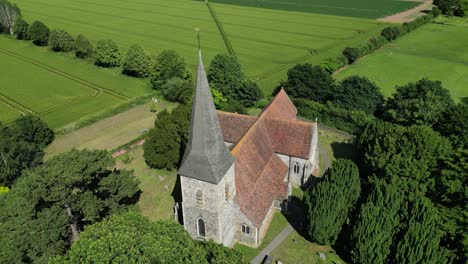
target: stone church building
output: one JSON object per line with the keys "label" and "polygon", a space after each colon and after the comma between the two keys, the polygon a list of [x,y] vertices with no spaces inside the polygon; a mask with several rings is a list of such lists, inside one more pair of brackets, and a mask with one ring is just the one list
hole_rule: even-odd
{"label": "stone church building", "polygon": [[303,186],[312,174],[318,170],[317,123],[304,122],[296,118],[297,110],[285,92],[282,89],[257,117],[216,111],[204,68],[200,50],[199,57],[196,89],[193,102],[188,144],[179,171],[182,194],[182,212],[184,227],[193,238],[210,240],[230,246],[237,242],[255,247],[259,246],[268,228],[275,210],[285,210],[293,186]]}

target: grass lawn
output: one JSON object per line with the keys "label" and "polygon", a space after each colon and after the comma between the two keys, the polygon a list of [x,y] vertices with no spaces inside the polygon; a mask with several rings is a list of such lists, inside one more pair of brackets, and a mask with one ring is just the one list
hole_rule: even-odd
{"label": "grass lawn", "polygon": [[351,1],[347,0],[294,0],[290,1],[272,0],[213,0],[211,2],[254,7],[266,8],[271,9],[314,13],[365,18],[378,18],[398,13],[419,5],[420,3],[412,1],[388,0],[355,0]]}
{"label": "grass lawn", "polygon": [[[196,27],[201,30],[201,42],[206,66],[215,54],[227,52],[226,46],[204,1],[178,0],[171,1],[155,0],[140,0],[136,1],[110,0],[93,1],[87,0],[70,1],[62,0],[15,0],[22,9],[22,13],[28,21],[41,20],[52,28],[62,28],[74,35],[82,33],[95,42],[100,39],[112,39],[116,41],[124,53],[130,45],[137,43],[154,55],[165,49],[174,49],[184,57],[187,63],[195,69],[197,58]],[[226,33],[231,44],[244,69],[249,77],[258,81],[265,93],[269,94],[278,82],[285,77],[287,69],[298,62],[308,62],[317,63],[326,58],[335,57],[348,45],[355,45],[373,36],[378,35],[385,24],[375,20],[347,17],[277,10],[212,3],[213,8]],[[380,9],[393,13],[391,5],[413,5],[413,2],[387,1],[379,0]],[[351,10],[348,4],[340,8],[344,10]],[[368,5],[372,0],[366,0]]]}
{"label": "grass lawn", "polygon": [[354,150],[352,144],[352,138],[345,133],[341,133],[334,129],[328,129],[324,127],[319,127],[319,131],[318,140],[320,148],[319,156],[320,172],[320,176],[324,173],[326,168],[324,167],[330,166],[335,159],[340,158],[347,158],[354,159],[355,155]]}
{"label": "grass lawn", "polygon": [[413,82],[425,77],[442,81],[444,86],[450,91],[453,98],[458,101],[463,98],[468,97],[468,91],[467,87],[468,79],[468,18],[447,18],[441,17],[434,23],[428,24],[384,47],[380,50],[366,57],[339,73],[336,79],[342,79],[348,76],[355,75],[366,76],[378,84],[385,96],[389,96],[395,91],[395,86]]}
{"label": "grass lawn", "polygon": [[124,155],[117,158],[117,168],[120,169],[133,170],[135,176],[140,182],[139,186],[142,191],[141,197],[137,204],[139,211],[145,216],[152,221],[159,220],[170,220],[174,219],[173,208],[175,202],[171,194],[174,188],[176,181],[176,171],[155,170],[148,167],[143,158],[143,151],[142,147],[139,147]]}
{"label": "grass lawn", "polygon": [[9,122],[22,113],[33,113],[44,119],[52,128],[57,129],[83,118],[101,113],[125,103],[139,96],[152,92],[147,82],[133,78],[125,77],[115,70],[98,68],[87,62],[75,58],[70,54],[62,54],[54,53],[45,48],[34,47],[30,42],[16,40],[0,35],[0,78],[2,82],[0,89],[0,101],[11,106],[0,108],[0,121]]}

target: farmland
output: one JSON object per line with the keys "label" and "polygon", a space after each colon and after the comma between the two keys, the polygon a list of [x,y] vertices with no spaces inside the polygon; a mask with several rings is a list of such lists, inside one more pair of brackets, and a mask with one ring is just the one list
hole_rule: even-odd
{"label": "farmland", "polygon": [[450,90],[452,97],[457,100],[468,97],[468,90],[465,85],[468,81],[468,41],[468,20],[458,18],[439,18],[437,22],[426,25],[390,44],[375,53],[364,58],[340,73],[336,78],[341,79],[351,75],[360,75],[368,77],[380,86],[384,95],[388,96],[392,94],[396,85],[401,85],[427,77],[434,80],[441,80],[446,88]]}
{"label": "farmland", "polygon": [[[226,45],[205,2],[183,0],[167,1],[158,0],[120,1],[103,0],[98,2],[82,0],[76,1],[53,0],[47,1],[17,0],[27,21],[40,20],[52,28],[62,28],[74,35],[80,33],[84,34],[93,41],[109,38],[117,42],[124,51],[131,45],[136,43],[141,45],[152,54],[156,54],[166,49],[173,49],[183,56],[189,65],[195,68],[197,43],[195,28],[201,29],[201,43],[204,55],[204,59],[207,64],[216,54],[227,52]],[[347,45],[356,45],[379,33],[385,24],[375,20],[297,12],[263,9],[212,3],[211,5],[247,75],[258,82],[265,93],[270,93],[279,80],[284,79],[288,68],[297,63],[307,62],[318,63],[324,59],[337,56]]]}

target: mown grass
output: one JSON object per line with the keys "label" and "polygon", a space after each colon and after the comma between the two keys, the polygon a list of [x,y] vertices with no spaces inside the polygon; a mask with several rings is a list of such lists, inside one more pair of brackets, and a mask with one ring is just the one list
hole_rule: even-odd
{"label": "mown grass", "polygon": [[457,100],[468,97],[468,91],[467,87],[468,79],[468,18],[440,18],[434,23],[428,24],[386,46],[380,50],[366,57],[339,73],[336,79],[342,79],[351,75],[360,75],[368,77],[380,87],[385,96],[390,96],[395,90],[395,86],[417,81],[422,78],[442,81],[444,86],[450,91],[453,98]]}
{"label": "mown grass", "polygon": [[355,0],[351,1],[347,0],[295,0],[291,1],[273,0],[212,0],[212,2],[244,6],[280,10],[322,14],[374,19],[386,16],[406,10],[420,4],[417,2],[394,0]]}
{"label": "mown grass", "polygon": [[[98,2],[86,0],[71,1],[55,0],[22,0],[18,2],[26,19],[30,21],[37,19],[42,21],[52,28],[62,28],[74,35],[80,33],[84,34],[93,41],[109,38],[115,40],[124,52],[130,45],[138,43],[154,55],[165,49],[174,49],[184,57],[187,63],[195,69],[197,58],[196,28],[200,29],[204,59],[206,64],[217,54],[227,52],[223,39],[204,1],[176,0],[172,1],[152,0],[125,1],[121,0],[103,0]],[[319,63],[323,59],[339,55],[345,46],[360,43],[372,36],[377,35],[384,24],[374,20],[296,12],[263,9],[212,3],[213,8],[235,52],[248,76],[258,81],[265,94],[270,94],[279,80],[284,79],[287,69],[299,62]],[[385,5],[381,9],[388,9]]]}

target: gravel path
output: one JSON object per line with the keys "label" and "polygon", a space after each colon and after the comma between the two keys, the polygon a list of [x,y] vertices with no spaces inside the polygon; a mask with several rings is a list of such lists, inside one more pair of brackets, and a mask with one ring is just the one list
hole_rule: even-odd
{"label": "gravel path", "polygon": [[267,255],[268,255],[277,247],[291,234],[294,229],[289,223],[286,228],[284,228],[282,232],[275,237],[273,241],[258,254],[251,262],[253,264],[260,264]]}

